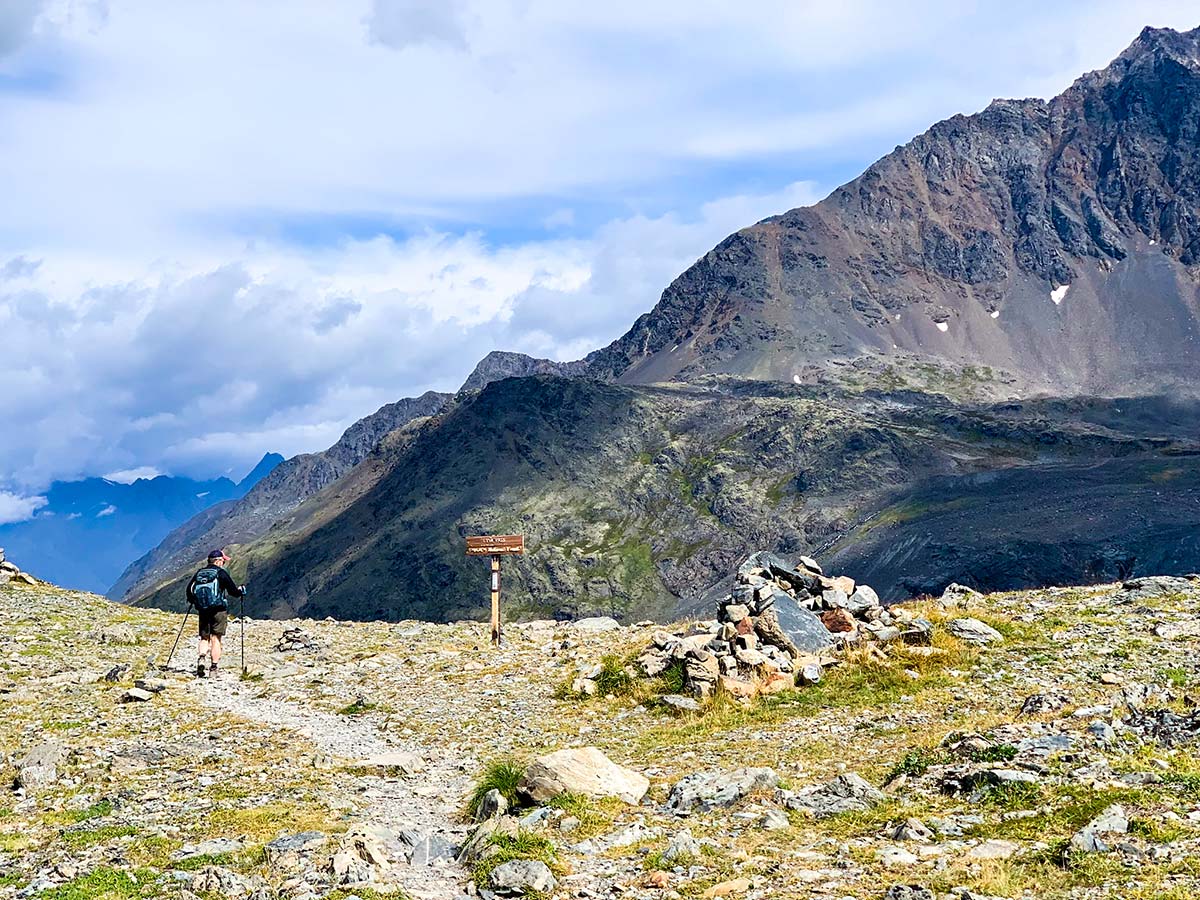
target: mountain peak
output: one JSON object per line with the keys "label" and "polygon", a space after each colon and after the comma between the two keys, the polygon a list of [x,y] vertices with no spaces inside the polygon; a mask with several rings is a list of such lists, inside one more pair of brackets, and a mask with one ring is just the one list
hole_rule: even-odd
{"label": "mountain peak", "polygon": [[251,488],[265,477],[285,459],[280,453],[269,452],[264,455],[252,470],[238,483],[238,487],[243,493]]}
{"label": "mountain peak", "polygon": [[472,392],[481,390],[491,382],[511,377],[526,377],[534,375],[559,375],[566,377],[585,374],[587,367],[585,362],[560,362],[532,357],[522,353],[506,351],[492,350],[477,365],[459,390],[465,392]]}

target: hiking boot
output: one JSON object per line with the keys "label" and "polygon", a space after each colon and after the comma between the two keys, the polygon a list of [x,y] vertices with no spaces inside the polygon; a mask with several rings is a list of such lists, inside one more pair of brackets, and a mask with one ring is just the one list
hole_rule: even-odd
{"label": "hiking boot", "polygon": [[206,668],[203,661],[198,661],[196,669],[196,677],[202,678],[206,676]]}
{"label": "hiking boot", "polygon": [[209,669],[209,677],[215,677],[218,672],[218,666],[216,663],[212,663]]}

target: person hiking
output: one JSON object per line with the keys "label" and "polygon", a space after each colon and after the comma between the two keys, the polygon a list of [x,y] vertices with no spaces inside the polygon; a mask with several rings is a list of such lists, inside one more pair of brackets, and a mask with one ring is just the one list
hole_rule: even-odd
{"label": "person hiking", "polygon": [[[198,660],[196,670],[197,677],[216,674],[222,653],[222,640],[228,625],[228,597],[240,598],[245,595],[245,585],[238,586],[223,566],[231,558],[221,549],[210,551],[207,558],[207,565],[196,572],[187,586],[186,593],[188,603],[196,608],[199,622]],[[206,673],[205,660],[206,655],[211,655],[211,664]]]}

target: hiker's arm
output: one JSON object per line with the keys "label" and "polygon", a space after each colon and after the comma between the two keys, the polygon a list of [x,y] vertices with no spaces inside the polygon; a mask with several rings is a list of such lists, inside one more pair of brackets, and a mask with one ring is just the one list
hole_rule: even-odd
{"label": "hiker's arm", "polygon": [[243,596],[243,592],[239,586],[235,583],[226,570],[222,569],[220,573],[220,580],[221,588],[230,596],[236,598]]}

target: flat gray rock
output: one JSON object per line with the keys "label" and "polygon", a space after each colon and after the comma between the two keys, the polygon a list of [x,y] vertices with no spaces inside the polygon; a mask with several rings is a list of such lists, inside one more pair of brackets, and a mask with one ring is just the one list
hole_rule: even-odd
{"label": "flat gray rock", "polygon": [[534,860],[514,860],[500,865],[491,874],[489,882],[491,889],[498,894],[505,896],[520,896],[531,892],[548,893],[558,885],[550,870],[544,863]]}
{"label": "flat gray rock", "polygon": [[808,610],[801,607],[791,598],[785,594],[777,600],[774,608],[781,628],[799,651],[807,653],[815,653],[832,645],[832,635],[817,616]]}
{"label": "flat gray rock", "polygon": [[804,789],[794,794],[784,793],[781,798],[786,807],[810,813],[819,819],[847,812],[863,812],[884,801],[885,795],[856,773],[848,773],[839,776],[829,783]]}
{"label": "flat gray rock", "polygon": [[754,790],[774,789],[778,784],[778,776],[772,768],[747,768],[730,771],[712,770],[687,776],[673,787],[666,803],[667,809],[678,814],[687,814],[731,806]]}
{"label": "flat gray rock", "polygon": [[1003,636],[993,628],[980,620],[970,617],[953,619],[946,626],[947,631],[954,636],[966,642],[979,645],[1003,642]]}
{"label": "flat gray rock", "polygon": [[619,622],[612,617],[591,617],[580,619],[572,623],[572,627],[579,631],[596,633],[616,630],[621,627]]}

